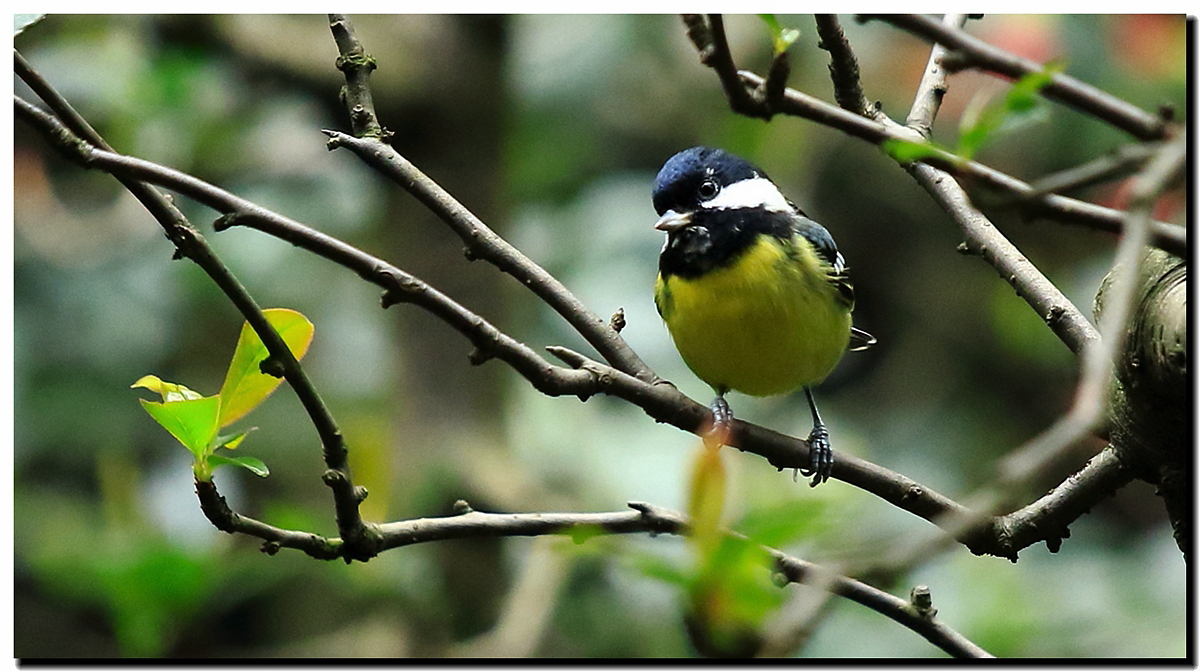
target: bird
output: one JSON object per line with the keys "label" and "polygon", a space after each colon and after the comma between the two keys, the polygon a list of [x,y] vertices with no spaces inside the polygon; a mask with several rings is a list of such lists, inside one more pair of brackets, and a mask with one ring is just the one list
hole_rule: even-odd
{"label": "bird", "polygon": [[723,149],[700,146],[680,151],[665,162],[653,184],[652,201],[659,218],[653,227],[667,234],[660,256],[654,294],[655,305],[687,367],[717,394],[710,406],[713,434],[726,437],[734,420],[725,396],[731,390],[754,396],[772,396],[804,389],[814,425],[809,435],[810,465],[799,470],[814,487],[830,478],[833,459],[828,430],[822,421],[811,388],[824,380],[848,351],[862,350],[876,343],[875,337],[851,324],[855,298],[846,263],[829,232],[790,201],[760,167]]}

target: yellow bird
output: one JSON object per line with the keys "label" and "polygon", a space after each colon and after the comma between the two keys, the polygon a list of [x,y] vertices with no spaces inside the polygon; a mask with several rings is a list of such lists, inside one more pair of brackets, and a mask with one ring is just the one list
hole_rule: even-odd
{"label": "yellow bird", "polygon": [[733,419],[724,395],[731,389],[754,396],[778,395],[803,387],[812,413],[813,428],[809,436],[810,468],[801,470],[814,486],[830,478],[832,458],[828,432],[817,410],[810,388],[825,379],[848,350],[862,350],[876,342],[873,336],[851,325],[854,296],[844,260],[828,231],[789,201],[763,171],[742,158],[719,149],[696,147],[678,153],[666,162],[654,182],[653,204],[660,217],[654,228],[667,232],[655,288],[655,303],[685,364],[717,393],[711,407],[715,432],[727,433]]}

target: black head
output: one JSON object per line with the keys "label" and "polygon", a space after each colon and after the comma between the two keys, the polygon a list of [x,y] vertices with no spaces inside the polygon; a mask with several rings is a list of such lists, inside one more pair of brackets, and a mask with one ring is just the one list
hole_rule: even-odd
{"label": "black head", "polygon": [[695,211],[705,203],[717,197],[721,191],[732,184],[756,178],[769,179],[763,171],[744,159],[719,149],[701,146],[681,151],[669,159],[658,173],[653,190],[653,205],[660,216],[670,210],[680,213]]}

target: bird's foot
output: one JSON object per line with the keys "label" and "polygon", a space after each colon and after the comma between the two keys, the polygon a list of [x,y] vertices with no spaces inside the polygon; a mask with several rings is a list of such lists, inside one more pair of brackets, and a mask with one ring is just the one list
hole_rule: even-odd
{"label": "bird's foot", "polygon": [[810,467],[799,471],[806,477],[811,476],[810,487],[814,487],[828,480],[831,474],[833,462],[833,457],[828,432],[824,424],[814,426],[808,438],[810,457]]}
{"label": "bird's foot", "polygon": [[728,439],[731,433],[733,420],[731,409],[723,396],[717,396],[710,406],[712,417],[712,424],[705,436],[705,441],[718,445],[727,445]]}

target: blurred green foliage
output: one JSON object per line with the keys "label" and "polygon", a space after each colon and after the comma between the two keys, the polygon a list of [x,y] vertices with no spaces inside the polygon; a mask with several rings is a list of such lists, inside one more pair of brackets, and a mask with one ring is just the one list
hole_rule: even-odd
{"label": "blurred green foliage", "polygon": [[[624,308],[627,340],[656,371],[702,401],[710,392],[683,367],[651,304],[658,247],[648,190],[659,165],[677,150],[703,142],[746,155],[767,169],[788,195],[831,230],[851,267],[858,294],[856,322],[880,338],[879,348],[848,359],[817,394],[837,446],[956,498],[995,477],[994,461],[1051,423],[1070,404],[1077,363],[990,267],[954,252],[961,236],[918,187],[879,150],[810,122],[780,117],[768,124],[731,115],[714,74],[700,64],[677,16],[460,16],[351,16],[359,36],[380,65],[373,78],[380,117],[400,151],[604,316]],[[195,266],[175,261],[156,223],[109,177],[68,165],[18,120],[14,143],[15,656],[445,656],[488,651],[467,646],[521,615],[514,587],[537,584],[530,539],[466,540],[396,549],[366,564],[319,563],[297,553],[261,554],[255,540],[217,533],[198,510],[185,453],[137,407],[128,383],[149,370],[200,389],[218,388],[241,317]],[[372,252],[428,281],[535,348],[555,344],[589,351],[557,316],[495,268],[463,260],[460,242],[432,215],[345,152],[326,152],[320,128],[348,129],[328,24],[319,16],[49,16],[17,35],[16,47],[118,150],[184,170]],[[180,205],[260,303],[301,310],[318,330],[304,365],[346,434],[356,479],[371,490],[363,511],[373,521],[449,514],[456,499],[493,511],[618,510],[632,499],[684,510],[693,437],[656,423],[618,399],[544,398],[497,361],[470,367],[468,342],[410,305],[379,311],[377,290],[340,268],[251,230],[210,233],[215,213],[180,198]],[[1179,656],[1185,654],[1185,569],[1151,487],[1134,483],[1078,521],[1058,555],[1033,546],[1016,565],[953,548],[885,588],[899,595],[918,582],[930,586],[941,619],[1000,656]],[[567,569],[544,589],[552,611],[526,651],[537,656],[691,656],[678,590],[640,570],[633,558],[656,555],[668,566],[686,566],[687,548],[680,538],[633,536],[557,544]],[[1185,114],[1184,18],[1177,16],[1041,16],[988,16],[968,26],[975,35],[1041,62],[1060,58],[1068,72],[1149,110],[1167,102]],[[729,451],[727,518],[789,539],[784,549],[823,564],[874,557],[895,542],[930,533],[931,525],[837,481],[811,490],[753,456]],[[273,467],[269,480],[223,469],[215,479],[234,509],[279,525],[336,535],[317,439],[294,396],[282,389],[255,411],[255,452]],[[1045,105],[1045,116],[983,145],[975,158],[1026,179],[1075,165],[1130,139],[1061,105]],[[993,220],[1085,312],[1111,258],[1113,237],[1073,227],[1026,223],[998,209]],[[928,55],[928,45],[893,28],[844,20],[868,97],[903,119]],[[837,600],[800,655],[819,657],[944,655],[916,635],[854,603]],[[954,74],[932,138],[951,147],[971,100],[1001,100],[1010,84],[979,73]],[[777,23],[801,31],[789,50],[792,86],[830,101],[826,54],[817,48],[810,16],[780,16]],[[732,398],[738,416],[802,437],[809,429],[803,399]],[[738,66],[761,72],[772,58],[773,38],[758,16],[731,16],[725,21]],[[1035,497],[1085,461],[1090,443],[1027,494]],[[1120,190],[1108,185],[1079,195],[1119,206]],[[771,531],[773,515],[812,525]]]}

